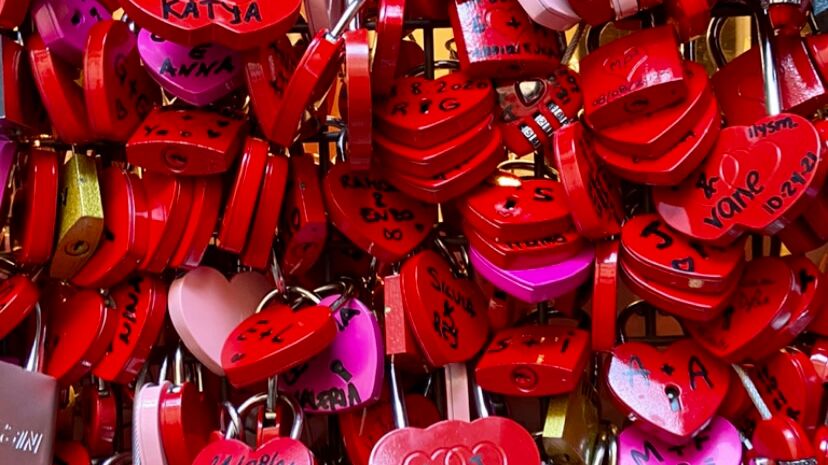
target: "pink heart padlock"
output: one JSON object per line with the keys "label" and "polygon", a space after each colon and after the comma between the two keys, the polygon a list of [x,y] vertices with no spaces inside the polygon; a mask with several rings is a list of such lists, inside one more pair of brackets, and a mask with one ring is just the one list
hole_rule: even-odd
{"label": "pink heart padlock", "polygon": [[593,247],[586,246],[574,256],[561,262],[538,268],[518,270],[505,270],[496,266],[488,260],[473,247],[469,247],[469,257],[474,270],[496,287],[518,299],[530,303],[538,303],[559,297],[570,292],[586,281],[591,272],[595,256]]}
{"label": "pink heart padlock", "polygon": [[166,392],[171,386],[170,381],[162,381],[160,385],[146,384],[140,388],[134,402],[133,418],[134,454],[139,458],[136,463],[147,464],[166,465],[166,459],[162,443],[159,417],[162,393]]}
{"label": "pink heart padlock", "polygon": [[521,5],[533,21],[550,29],[561,31],[565,31],[575,25],[580,21],[580,17],[572,10],[568,0],[518,0]]}
{"label": "pink heart padlock", "polygon": [[[384,352],[379,324],[371,309],[355,298],[350,298],[334,312],[338,332],[333,342],[329,347],[306,363],[291,370],[279,377],[279,391],[293,393],[305,411],[311,413],[339,413],[357,408],[376,401],[380,397],[384,371],[383,368]],[[323,298],[319,305],[330,307],[343,296],[338,294]]]}
{"label": "pink heart padlock", "polygon": [[715,417],[710,424],[685,444],[677,446],[664,443],[655,438],[642,427],[640,422],[633,423],[624,429],[619,436],[618,465],[640,465],[652,458],[660,465],[740,465],[742,458],[742,445],[739,431],[723,417]]}
{"label": "pink heart padlock", "polygon": [[182,45],[162,38],[144,29],[138,34],[138,50],[145,67],[156,82],[172,95],[190,104],[197,106],[204,106],[214,102],[229,94],[243,84],[244,78],[240,53],[215,44],[204,44],[193,46]]}
{"label": "pink heart padlock", "polygon": [[35,0],[31,13],[38,32],[49,50],[72,65],[81,65],[83,53],[90,30],[93,25],[100,21],[111,19],[111,14],[103,5],[96,0]]}
{"label": "pink heart padlock", "polygon": [[260,301],[274,287],[263,274],[252,272],[237,273],[229,282],[218,270],[207,267],[199,267],[172,282],[169,292],[168,302],[170,317],[175,328],[188,350],[206,367],[215,374],[223,376],[224,372],[221,366],[221,351],[226,338],[238,325],[255,312]]}

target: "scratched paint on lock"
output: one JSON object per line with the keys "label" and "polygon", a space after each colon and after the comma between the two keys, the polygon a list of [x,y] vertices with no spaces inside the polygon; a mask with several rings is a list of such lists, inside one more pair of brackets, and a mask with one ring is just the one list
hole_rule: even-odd
{"label": "scratched paint on lock", "polygon": [[663,443],[647,432],[640,422],[634,423],[623,430],[619,437],[618,465],[648,465],[652,462],[662,465],[737,465],[741,463],[742,455],[742,447],[739,431],[723,417],[716,417],[707,427],[685,444],[676,446]]}
{"label": "scratched paint on lock", "polygon": [[233,91],[243,83],[243,72],[240,53],[212,43],[189,46],[169,41],[142,28],[138,36],[138,49],[142,60],[152,76],[166,91],[190,104],[202,106],[212,103]]}
{"label": "scratched paint on lock", "polygon": [[[384,372],[382,366],[384,355],[379,324],[371,309],[357,299],[350,299],[334,312],[337,328],[337,334],[333,342],[329,347],[306,363],[292,369],[279,377],[279,391],[294,394],[306,412],[313,413],[339,413],[363,406],[377,400],[380,395]],[[320,306],[332,306],[342,295],[333,295],[322,299]]]}

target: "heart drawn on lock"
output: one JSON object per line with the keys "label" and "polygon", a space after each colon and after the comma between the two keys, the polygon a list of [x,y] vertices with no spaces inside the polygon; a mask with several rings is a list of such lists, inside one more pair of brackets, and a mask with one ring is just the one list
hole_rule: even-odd
{"label": "heart drawn on lock", "polygon": [[521,425],[510,419],[499,417],[489,417],[476,420],[470,423],[456,420],[443,421],[425,429],[409,427],[392,431],[384,436],[374,447],[369,460],[370,465],[452,465],[460,463],[465,464],[508,465],[512,464],[537,465],[541,464],[537,446],[532,437]]}
{"label": "heart drawn on lock", "polygon": [[191,465],[240,464],[275,464],[282,463],[294,465],[315,465],[316,461],[311,451],[299,441],[285,437],[280,437],[269,441],[254,450],[244,443],[237,440],[221,440],[212,443],[203,448]]}
{"label": "heart drawn on lock", "polygon": [[643,427],[663,441],[673,444],[680,443],[701,430],[715,414],[727,393],[730,380],[729,366],[707,353],[691,339],[683,339],[672,344],[662,352],[652,346],[642,343],[632,342],[619,345],[612,350],[612,357],[607,370],[607,383],[610,391],[619,406],[639,418]]}
{"label": "heart drawn on lock", "polygon": [[639,465],[645,457],[653,457],[662,465],[738,465],[742,463],[742,445],[739,431],[732,424],[722,417],[715,417],[710,424],[685,445],[675,446],[671,444],[666,444],[653,437],[640,422],[635,422],[623,429],[619,437],[618,465]]}
{"label": "heart drawn on lock", "polygon": [[178,42],[190,45],[215,42],[234,49],[246,49],[252,44],[265,43],[286,33],[295,22],[300,12],[301,0],[266,1],[262,0],[215,0],[208,2],[193,0],[125,0],[120,3],[127,14],[137,22],[151,31],[162,36]]}
{"label": "heart drawn on lock", "polygon": [[202,106],[209,104],[225,96],[243,84],[243,72],[240,53],[211,43],[197,45],[191,47],[168,41],[143,29],[138,33],[137,48],[145,67],[155,81],[171,94],[193,105]]}
{"label": "heart drawn on lock", "polygon": [[395,81],[390,97],[380,102],[374,110],[376,129],[395,141],[417,148],[427,148],[448,140],[458,135],[490,114],[495,104],[495,92],[489,80],[473,80],[460,71],[434,80],[428,80],[422,77],[409,77]]}
{"label": "heart drawn on lock", "polygon": [[224,374],[221,364],[221,352],[225,339],[240,323],[253,314],[261,300],[274,287],[263,274],[249,272],[237,274],[228,281],[219,271],[208,267],[198,267],[173,282],[169,290],[168,304],[170,317],[175,328],[188,350],[206,367],[212,372],[220,376]]}
{"label": "heart drawn on lock", "polygon": [[427,360],[433,367],[440,367],[450,363],[468,361],[483,347],[488,337],[488,328],[487,305],[479,290],[471,280],[457,275],[448,262],[434,251],[424,251],[409,259],[403,264],[400,273],[403,290],[405,312]]}
{"label": "heart drawn on lock", "polygon": [[347,237],[353,242],[382,261],[391,262],[397,261],[410,252],[428,236],[437,220],[437,211],[436,206],[424,203],[407,196],[378,175],[353,171],[349,164],[341,163],[331,168],[323,182],[323,187],[328,214],[331,222]]}
{"label": "heart drawn on lock", "polygon": [[330,307],[319,305],[306,306],[294,309],[286,303],[276,302],[268,305],[259,313],[253,314],[235,328],[229,335],[224,343],[221,354],[221,364],[230,383],[236,387],[246,386],[284,372],[305,362],[324,350],[334,341],[337,331],[336,320],[332,317]]}
{"label": "heart drawn on lock", "polygon": [[713,150],[697,173],[691,176],[677,188],[656,188],[652,196],[658,212],[667,224],[682,233],[701,240],[728,242],[747,230],[769,234],[777,233],[790,219],[795,218],[806,206],[801,200],[815,197],[825,179],[819,135],[812,123],[798,115],[784,113],[777,116],[764,118],[751,126],[734,126],[723,129]]}
{"label": "heart drawn on lock", "polygon": [[[384,371],[382,365],[384,358],[381,331],[376,317],[368,307],[358,300],[353,298],[347,300],[334,314],[338,331],[333,343],[322,352],[304,364],[298,366],[279,377],[279,391],[294,394],[304,410],[310,413],[339,413],[363,406],[379,398],[381,391]],[[329,307],[343,296],[333,295],[322,299],[319,305]]]}

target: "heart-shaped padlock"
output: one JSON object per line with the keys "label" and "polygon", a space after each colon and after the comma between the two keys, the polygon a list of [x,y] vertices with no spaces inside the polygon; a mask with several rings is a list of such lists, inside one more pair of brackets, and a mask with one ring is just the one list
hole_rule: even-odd
{"label": "heart-shaped padlock", "polygon": [[141,167],[171,174],[199,176],[222,173],[227,171],[241,150],[246,124],[243,120],[204,110],[155,108],[126,143],[127,161]]}
{"label": "heart-shaped padlock", "polygon": [[[822,382],[807,354],[795,348],[787,348],[777,352],[772,356],[756,366],[751,376],[761,395],[774,416],[785,416],[798,423],[808,432],[812,432],[816,428],[819,418],[819,404],[823,387]],[[754,409],[752,417],[759,418]]]}
{"label": "heart-shaped padlock", "polygon": [[515,242],[500,242],[466,226],[464,233],[471,246],[495,266],[505,269],[517,269],[538,268],[553,263],[557,263],[571,258],[584,248],[584,239],[573,228],[547,237]]}
{"label": "heart-shaped padlock", "polygon": [[331,168],[323,182],[323,189],[329,218],[333,225],[358,246],[380,260],[391,262],[399,260],[420,244],[430,233],[437,220],[437,210],[435,206],[426,204],[410,198],[376,174],[372,174],[354,171],[350,164],[340,163]]}
{"label": "heart-shaped padlock", "polygon": [[155,105],[160,104],[161,98],[160,92],[141,64],[134,34],[125,22],[108,20],[95,24],[90,30],[83,61],[84,85],[84,94],[91,130],[96,137],[121,143],[126,142]]}
{"label": "heart-shaped padlock", "polygon": [[535,268],[505,270],[497,267],[473,247],[469,248],[469,258],[476,272],[500,289],[525,302],[538,303],[559,297],[572,291],[583,283],[589,278],[595,258],[594,249],[591,245],[586,245],[575,255],[563,261]]}
{"label": "heart-shaped padlock", "polygon": [[813,198],[825,179],[822,163],[821,143],[815,127],[807,120],[794,114],[782,114],[762,119],[751,126],[732,126],[722,131],[712,153],[705,161],[698,172],[690,177],[676,189],[659,188],[654,191],[653,198],[657,210],[667,224],[682,233],[701,240],[729,242],[746,230],[774,233],[789,219],[795,218],[806,206],[799,200]]}
{"label": "heart-shaped padlock", "polygon": [[434,367],[441,367],[451,363],[468,361],[483,347],[487,339],[488,331],[487,307],[473,281],[457,273],[448,262],[434,251],[423,251],[410,258],[403,264],[400,273],[405,312],[427,361]]}
{"label": "heart-shaped padlock", "polygon": [[274,287],[262,274],[251,272],[240,273],[232,277],[229,281],[217,270],[207,267],[199,267],[176,279],[170,286],[168,302],[170,318],[184,345],[208,370],[221,376],[224,372],[221,366],[221,352],[225,339],[238,325],[255,312],[260,301]]}
{"label": "heart-shaped padlock", "polygon": [[218,244],[219,248],[238,254],[245,246],[266,168],[269,151],[269,145],[266,141],[253,137],[248,137],[244,144],[235,175],[234,182],[229,193],[218,230]]}
{"label": "heart-shaped padlock", "polygon": [[2,0],[0,3],[0,28],[11,30],[20,25],[24,20],[29,8],[30,0]]}
{"label": "heart-shaped padlock", "polygon": [[405,10],[412,3],[407,0],[378,0],[378,8],[377,23],[371,79],[373,92],[378,96],[386,96],[392,88],[394,80],[397,76],[408,72],[410,70],[403,68],[398,68],[404,33]]}
{"label": "heart-shaped padlock", "polygon": [[285,205],[283,206],[280,233],[284,242],[283,253],[280,262],[281,269],[288,275],[302,274],[310,269],[320,257],[327,235],[328,228],[324,202],[319,179],[318,169],[311,155],[307,154],[302,156],[291,156],[290,161],[290,176],[288,182]]}
{"label": "heart-shaped padlock", "polygon": [[103,297],[97,292],[90,290],[75,291],[64,285],[56,284],[46,295],[47,299],[41,302],[46,312],[51,330],[46,345],[47,353],[51,356],[46,360],[45,372],[58,379],[59,383],[66,385],[72,384],[77,381],[93,367],[104,355],[116,332],[118,320],[116,312],[106,307]]}
{"label": "heart-shaped padlock", "polygon": [[247,242],[240,256],[240,262],[244,265],[260,270],[264,270],[270,262],[272,257],[272,245],[274,237],[274,231],[277,231],[285,196],[288,177],[289,162],[287,157],[280,155],[268,157],[265,168],[265,172]]}
{"label": "heart-shaped padlock", "polygon": [[214,230],[219,214],[220,205],[223,193],[222,178],[218,176],[197,177],[193,184],[193,200],[190,208],[186,226],[180,241],[177,245],[174,253],[169,261],[169,268],[175,268],[183,267],[189,269],[196,268],[200,264],[213,235]]}
{"label": "heart-shaped padlock", "polygon": [[74,0],[68,1],[46,0],[34,0],[32,6],[32,18],[39,34],[50,51],[73,66],[80,66],[91,28],[99,22],[111,19],[110,12],[100,3],[96,0]]}
{"label": "heart-shaped padlock", "polygon": [[40,293],[37,287],[28,277],[21,275],[15,275],[7,278],[0,283],[0,339],[3,339],[17,327],[32,312],[40,297]]}
{"label": "heart-shaped padlock", "polygon": [[153,172],[144,172],[141,180],[145,188],[150,216],[147,252],[139,266],[139,270],[160,273],[165,269],[183,236],[187,225],[188,213],[193,204],[194,184],[190,178],[171,176],[163,173]]}
{"label": "heart-shaped padlock", "polygon": [[295,22],[299,14],[301,4],[301,0],[289,0],[282,2],[266,2],[258,0],[222,0],[217,4],[202,4],[193,0],[156,2],[149,0],[127,0],[122,2],[122,6],[128,15],[154,33],[187,45],[192,45],[215,42],[227,47],[241,50],[251,48],[251,44],[266,43],[286,33]]}
{"label": "heart-shaped padlock", "polygon": [[621,242],[624,261],[631,268],[636,269],[641,276],[663,284],[702,293],[719,293],[738,279],[745,262],[745,250],[744,243],[740,241],[726,247],[713,247],[690,241],[672,231],[654,214],[642,214],[629,219],[622,228]]}
{"label": "heart-shaped padlock", "polygon": [[22,265],[42,265],[51,258],[54,242],[57,204],[59,188],[58,161],[56,153],[39,149],[31,149],[23,161],[23,189],[16,195],[13,208],[13,222],[11,226],[12,236],[19,247],[14,254],[15,260]]}
{"label": "heart-shaped padlock", "polygon": [[289,304],[281,302],[267,303],[272,299],[266,298],[259,306],[261,312],[251,315],[239,324],[228,336],[221,351],[221,365],[230,383],[236,386],[246,386],[286,371],[303,363],[321,352],[333,342],[336,336],[336,322],[331,313],[332,308],[317,304],[293,309]]}
{"label": "heart-shaped padlock", "polygon": [[138,35],[137,48],[145,67],[154,80],[173,96],[193,105],[204,106],[221,99],[242,85],[243,81],[241,53],[210,43],[191,46],[187,46],[166,40],[142,28]]}
{"label": "heart-shaped padlock", "polygon": [[167,285],[156,277],[136,275],[109,290],[118,316],[117,328],[111,344],[103,357],[93,368],[93,375],[107,381],[125,384],[131,382],[141,371],[162,329],[166,315]]}
{"label": "heart-shaped padlock", "polygon": [[[279,391],[293,394],[298,400],[303,409],[309,413],[339,413],[362,407],[379,399],[383,380],[383,364],[384,356],[381,331],[376,317],[368,307],[357,299],[335,294],[322,299],[320,305],[330,307],[339,299],[347,299],[334,314],[338,332],[332,344],[307,362],[291,370],[279,377]],[[359,347],[360,351],[354,351],[353,347]]]}
{"label": "heart-shaped padlock", "polygon": [[[20,130],[28,134],[40,134],[48,132],[48,116],[40,101],[40,97],[32,76],[32,71],[27,58],[26,50],[22,45],[10,38],[5,36],[0,38],[0,81],[4,97],[3,101],[0,105],[0,127],[4,130]],[[9,0],[4,5],[22,3]],[[2,21],[2,13],[0,13],[0,21]],[[5,7],[0,4],[0,10]]]}
{"label": "heart-shaped padlock", "polygon": [[575,389],[581,379],[590,354],[588,332],[579,329],[553,323],[549,325],[540,325],[509,328],[497,333],[493,340],[483,354],[475,369],[475,380],[484,390],[510,396],[525,396],[534,397],[564,394]]}
{"label": "heart-shaped padlock", "polygon": [[653,437],[641,422],[636,422],[624,428],[618,439],[618,465],[635,465],[649,458],[653,458],[666,465],[678,465],[682,464],[695,465],[709,464],[738,465],[742,463],[742,444],[739,431],[723,417],[715,417],[703,430],[685,445],[676,446],[671,444],[664,443]]}
{"label": "heart-shaped padlock", "polygon": [[568,0],[518,0],[533,21],[546,27],[558,31],[565,31],[577,24],[580,19],[570,6]]}
{"label": "heart-shaped padlock", "polygon": [[298,59],[294,48],[287,36],[283,36],[265,46],[252,49],[243,54],[245,78],[252,105],[262,130],[271,140],[275,130],[276,119],[285,97],[285,92],[291,75],[291,71],[297,64]]}
{"label": "heart-shaped padlock", "polygon": [[613,349],[607,372],[607,381],[609,389],[619,406],[635,415],[647,432],[670,444],[682,444],[702,430],[714,416],[719,406],[727,393],[731,375],[728,366],[710,355],[691,339],[683,339],[672,344],[662,352],[647,344],[632,342],[621,344]]}

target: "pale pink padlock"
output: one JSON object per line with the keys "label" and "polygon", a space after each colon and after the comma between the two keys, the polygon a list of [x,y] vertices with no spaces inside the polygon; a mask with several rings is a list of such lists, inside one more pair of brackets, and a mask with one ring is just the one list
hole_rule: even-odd
{"label": "pale pink padlock", "polygon": [[635,14],[639,11],[639,7],[638,0],[612,0],[611,3],[616,15],[616,19],[621,19],[629,17]]}
{"label": "pale pink padlock", "polygon": [[709,425],[696,435],[693,439],[689,439],[686,446],[679,447],[661,442],[651,434],[646,432],[647,428],[642,428],[640,422],[633,423],[623,429],[618,439],[618,465],[640,465],[642,457],[656,457],[659,465],[738,465],[742,463],[742,444],[739,431],[723,417],[714,417]]}
{"label": "pale pink padlock", "polygon": [[262,298],[273,289],[273,285],[264,275],[253,272],[238,273],[228,281],[220,271],[207,267],[199,267],[187,273],[173,282],[168,293],[168,303],[170,318],[183,343],[195,358],[216,375],[223,376],[224,372],[221,366],[221,351],[226,338],[243,321],[255,312]]}
{"label": "pale pink padlock", "polygon": [[226,96],[244,84],[244,78],[240,53],[215,44],[204,44],[193,46],[182,45],[162,38],[142,29],[138,36],[138,50],[145,67],[153,78],[165,91],[191,105],[204,106],[212,103]]}
{"label": "pale pink padlock", "polygon": [[84,51],[91,27],[98,22],[111,19],[111,15],[107,8],[96,0],[35,0],[32,7],[31,14],[38,32],[49,50],[72,65],[80,66]]}
{"label": "pale pink padlock", "polygon": [[336,337],[330,346],[306,363],[279,376],[279,391],[295,394],[305,412],[312,413],[338,413],[362,407],[380,398],[384,371],[383,367],[384,355],[381,331],[376,317],[369,307],[353,297],[338,303],[342,297],[341,293],[321,299],[319,305],[332,307],[338,330]]}
{"label": "pale pink padlock", "polygon": [[567,0],[518,0],[521,5],[533,21],[552,30],[565,31],[575,25],[580,21],[580,17],[572,10]]}
{"label": "pale pink padlock", "polygon": [[488,260],[473,247],[469,247],[469,258],[474,270],[498,289],[522,301],[529,303],[540,303],[569,293],[585,282],[590,276],[595,256],[593,247],[587,246],[571,258],[554,264],[538,268],[515,270],[506,270],[498,267]]}
{"label": "pale pink padlock", "polygon": [[161,395],[172,386],[170,382],[165,380],[158,385],[152,384],[145,384],[139,389],[134,402],[133,419],[133,463],[144,465],[167,465],[166,455],[163,449],[159,417],[161,405]]}

